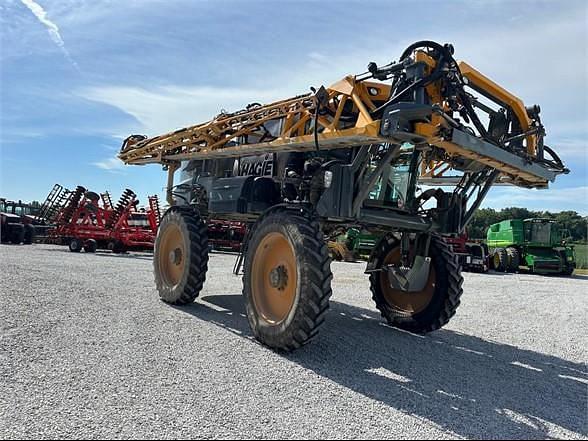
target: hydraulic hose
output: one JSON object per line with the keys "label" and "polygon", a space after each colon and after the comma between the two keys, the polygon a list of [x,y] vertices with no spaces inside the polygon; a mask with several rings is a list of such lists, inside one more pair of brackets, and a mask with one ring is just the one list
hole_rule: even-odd
{"label": "hydraulic hose", "polygon": [[[441,46],[443,45],[432,41],[424,40],[412,44],[404,50],[400,58],[400,64],[417,48],[431,48],[438,51],[440,55],[437,61],[435,68],[429,75],[409,85],[399,92],[397,92],[392,96],[382,105],[372,111],[371,114],[376,114],[405,94],[417,87],[424,86],[440,78],[442,72],[442,68],[445,61],[451,61],[455,62],[452,55],[451,46]],[[391,90],[391,95],[396,90],[395,86]]]}
{"label": "hydraulic hose", "polygon": [[446,47],[436,42],[427,40],[423,40],[414,43],[407,47],[403,52],[400,58],[402,60],[410,55],[415,49],[420,48],[430,48],[434,49],[438,51],[448,58],[452,58],[452,50],[450,50],[451,46]]}

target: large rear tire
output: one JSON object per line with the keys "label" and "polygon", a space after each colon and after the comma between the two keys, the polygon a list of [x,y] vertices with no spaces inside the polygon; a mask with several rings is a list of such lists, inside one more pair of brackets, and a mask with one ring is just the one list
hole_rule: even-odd
{"label": "large rear tire", "polygon": [[208,260],[208,246],[207,229],[198,212],[189,207],[174,207],[167,211],[160,224],[155,244],[153,261],[156,286],[161,299],[169,304],[181,305],[191,303],[197,298],[205,282]]}
{"label": "large rear tire", "polygon": [[520,253],[518,249],[513,247],[506,248],[507,260],[507,268],[508,272],[512,272],[514,273],[519,271],[520,262],[521,258]]}
{"label": "large rear tire", "polygon": [[307,343],[316,335],[329,307],[329,299],[332,293],[331,286],[332,277],[329,253],[317,220],[298,211],[283,209],[268,214],[259,220],[248,243],[244,268],[243,291],[248,320],[255,337],[264,344],[275,349],[290,351],[298,348]]}
{"label": "large rear tire", "polygon": [[463,291],[462,286],[463,281],[457,256],[441,237],[433,235],[430,245],[431,268],[428,281],[422,291],[416,292],[405,292],[394,289],[390,286],[387,273],[379,270],[385,265],[400,263],[400,249],[398,241],[392,237],[384,237],[372,252],[370,268],[377,270],[370,274],[370,282],[373,299],[377,308],[390,326],[416,333],[427,333],[438,329],[447,324],[456,311]]}
{"label": "large rear tire", "polygon": [[496,248],[493,253],[492,257],[493,267],[495,271],[500,272],[506,272],[508,269],[508,256],[506,250],[503,248]]}

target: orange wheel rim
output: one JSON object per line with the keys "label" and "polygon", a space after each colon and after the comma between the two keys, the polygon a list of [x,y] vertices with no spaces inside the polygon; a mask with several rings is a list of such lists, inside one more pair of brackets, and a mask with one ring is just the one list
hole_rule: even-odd
{"label": "orange wheel rim", "polygon": [[264,237],[256,249],[252,264],[251,277],[251,287],[254,306],[264,320],[271,324],[278,324],[285,320],[294,304],[296,294],[298,274],[294,250],[288,239],[281,233],[273,232]]}
{"label": "orange wheel rim", "polygon": [[[411,314],[415,314],[421,312],[428,306],[432,299],[434,294],[436,283],[436,273],[433,265],[431,265],[428,280],[425,286],[421,291],[415,292],[406,292],[394,289],[390,286],[387,273],[384,271],[380,272],[380,286],[384,297],[389,306],[396,310]],[[401,258],[399,246],[390,251],[384,260],[384,265],[395,264],[400,263]]]}
{"label": "orange wheel rim", "polygon": [[177,225],[173,224],[169,224],[162,233],[158,257],[160,272],[165,283],[170,287],[174,287],[181,281],[184,274],[186,258],[183,233]]}

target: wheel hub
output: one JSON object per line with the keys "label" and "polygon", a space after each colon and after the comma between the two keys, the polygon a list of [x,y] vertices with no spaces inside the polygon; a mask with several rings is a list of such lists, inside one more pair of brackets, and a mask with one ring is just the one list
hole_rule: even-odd
{"label": "wheel hub", "polygon": [[270,232],[264,236],[256,247],[251,266],[251,288],[254,305],[262,320],[269,324],[275,325],[286,319],[295,302],[297,286],[297,262],[294,250],[287,237],[282,232]]}
{"label": "wheel hub", "polygon": [[175,264],[173,265],[178,265],[181,263],[182,259],[182,251],[180,248],[176,248],[170,252],[169,257],[170,263]]}
{"label": "wheel hub", "polygon": [[179,226],[174,224],[168,224],[160,232],[159,247],[157,251],[156,256],[162,277],[165,283],[168,287],[172,288],[180,282],[184,276],[186,262],[184,259],[185,250],[183,233]]}
{"label": "wheel hub", "polygon": [[288,275],[286,267],[283,265],[279,265],[271,270],[269,274],[269,280],[272,287],[277,289],[280,291],[284,290],[288,282]]}

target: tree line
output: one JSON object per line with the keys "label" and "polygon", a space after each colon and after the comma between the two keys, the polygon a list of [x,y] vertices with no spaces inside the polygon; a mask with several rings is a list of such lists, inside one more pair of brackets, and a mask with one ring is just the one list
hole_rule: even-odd
{"label": "tree line", "polygon": [[511,219],[544,218],[553,219],[563,228],[568,229],[574,242],[586,242],[588,234],[588,216],[582,216],[575,211],[563,211],[554,213],[547,211],[535,211],[524,208],[516,207],[508,207],[498,211],[491,208],[486,208],[477,210],[467,228],[469,237],[475,239],[485,239],[487,230],[490,225],[504,220]]}

